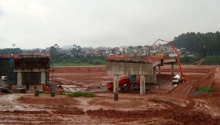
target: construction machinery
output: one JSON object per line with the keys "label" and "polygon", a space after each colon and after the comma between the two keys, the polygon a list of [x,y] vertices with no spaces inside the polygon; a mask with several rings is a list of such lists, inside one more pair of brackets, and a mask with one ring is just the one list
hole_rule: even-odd
{"label": "construction machinery", "polygon": [[[119,87],[120,90],[125,91],[130,91],[132,87],[132,85],[130,79],[125,77],[121,77],[118,81]],[[108,81],[106,85],[106,88],[109,90],[113,90],[113,81]]]}
{"label": "construction machinery", "polygon": [[[129,76],[120,77],[120,79],[118,81],[120,91],[129,91],[133,89],[137,86],[140,86],[140,81],[138,78],[136,81],[136,75],[127,75]],[[113,81],[109,81],[106,83],[106,87],[107,89],[112,91],[113,89]]]}
{"label": "construction machinery", "polygon": [[[151,46],[156,44],[156,43],[160,41],[168,43],[174,51],[176,55],[176,59],[179,67],[180,73],[179,79],[177,75],[173,77],[173,81],[171,82],[176,83],[182,82],[180,83],[188,81],[187,80],[187,79],[185,75],[184,76],[182,69],[180,59],[179,54],[177,50],[174,46],[172,42],[171,41],[161,40],[163,39],[158,39],[158,40],[154,42]],[[179,82],[174,82],[177,81]]]}

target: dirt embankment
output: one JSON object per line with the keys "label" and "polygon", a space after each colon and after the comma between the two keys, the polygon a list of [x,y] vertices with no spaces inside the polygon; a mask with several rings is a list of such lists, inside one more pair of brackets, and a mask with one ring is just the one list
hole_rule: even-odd
{"label": "dirt embankment", "polygon": [[186,69],[186,73],[189,80],[188,82],[178,85],[178,87],[177,87],[171,91],[171,93],[177,96],[183,97],[184,96],[186,97],[190,95],[195,91],[197,87],[206,87],[215,89],[216,92],[220,91],[220,67],[217,66],[213,67],[213,66],[208,69],[207,66],[204,66],[204,68],[201,68],[201,67],[197,70],[195,67],[195,71],[199,71],[197,72],[201,74],[194,75],[197,73],[193,74],[188,74],[191,73],[192,69]]}

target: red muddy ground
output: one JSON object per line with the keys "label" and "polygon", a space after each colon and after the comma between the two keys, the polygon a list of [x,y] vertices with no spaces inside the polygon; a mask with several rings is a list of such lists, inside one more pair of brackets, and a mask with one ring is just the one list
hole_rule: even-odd
{"label": "red muddy ground", "polygon": [[[170,74],[170,66],[165,66],[161,68],[161,74],[157,76],[158,80],[156,85],[148,84],[146,94],[141,95],[136,90],[128,93],[120,92],[118,101],[113,101],[113,93],[105,89],[105,85],[106,81],[112,80],[112,76],[106,75],[105,71],[105,67],[101,66],[91,67],[54,67],[53,72],[54,83],[65,85],[75,85],[75,88],[79,90],[88,90],[95,93],[97,97],[89,98],[80,97],[76,98],[72,98],[65,95],[56,94],[56,97],[50,97],[50,94],[42,94],[38,97],[34,97],[34,93],[30,91],[26,94],[16,94],[0,95],[0,124],[20,124],[24,125],[39,124],[56,125],[79,124],[105,124],[109,125],[113,124],[146,125],[220,125],[220,98],[219,100],[220,92],[220,66],[190,66],[183,66],[184,73],[188,78],[190,82],[179,84],[178,86],[174,86],[170,83],[173,75]],[[208,93],[195,92],[196,87],[203,87],[203,86],[215,88],[216,92]],[[178,74],[178,66],[174,69]]]}

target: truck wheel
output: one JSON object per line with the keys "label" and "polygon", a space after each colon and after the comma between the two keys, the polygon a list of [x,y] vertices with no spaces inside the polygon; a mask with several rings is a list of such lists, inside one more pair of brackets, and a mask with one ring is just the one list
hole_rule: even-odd
{"label": "truck wheel", "polygon": [[127,87],[127,92],[131,91],[130,90],[130,87],[128,85]]}

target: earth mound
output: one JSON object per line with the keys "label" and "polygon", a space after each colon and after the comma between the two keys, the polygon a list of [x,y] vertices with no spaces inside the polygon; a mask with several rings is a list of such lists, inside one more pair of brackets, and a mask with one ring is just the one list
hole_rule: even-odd
{"label": "earth mound", "polygon": [[186,97],[194,92],[195,92],[196,88],[201,87],[213,88],[215,91],[219,91],[220,89],[220,68],[218,67],[211,69],[207,74],[203,76],[199,76],[198,80],[197,81],[193,81],[193,82],[189,80],[190,81],[182,84],[179,84],[176,88],[171,91],[171,94],[176,95],[174,96]]}

